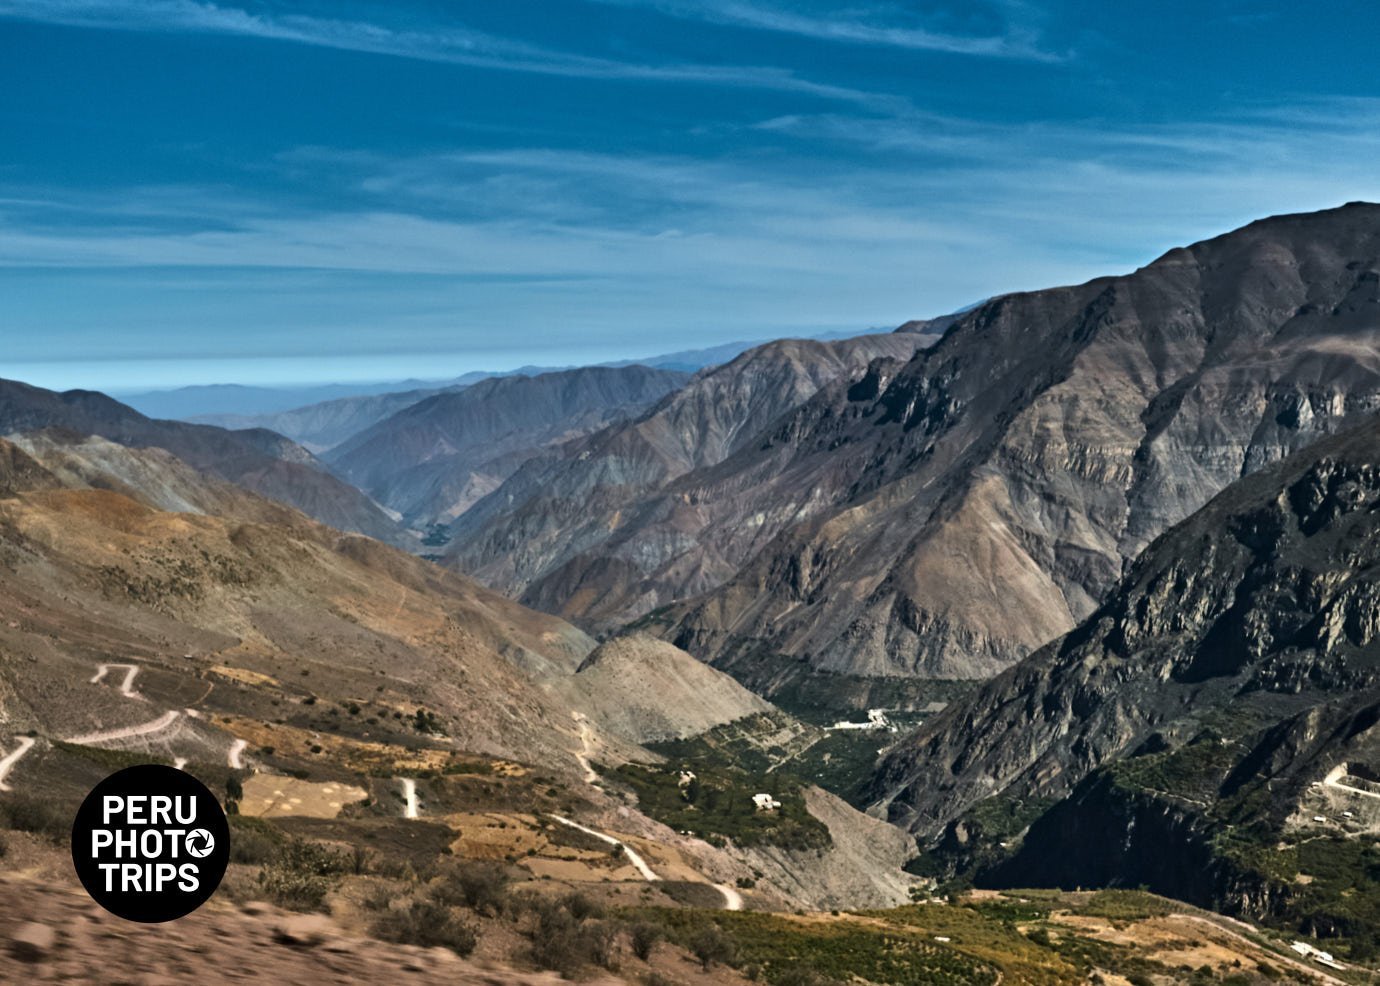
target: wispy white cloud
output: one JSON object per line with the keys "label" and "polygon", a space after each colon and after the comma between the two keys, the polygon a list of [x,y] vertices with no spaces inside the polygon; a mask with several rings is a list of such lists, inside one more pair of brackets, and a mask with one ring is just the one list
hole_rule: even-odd
{"label": "wispy white cloud", "polygon": [[44,215],[42,189],[25,188],[0,201],[0,266],[248,268],[306,268],[465,277],[577,278],[601,281],[600,310],[619,310],[619,292],[660,294],[667,308],[704,307],[706,298],[769,297],[834,321],[852,306],[863,321],[934,312],[989,294],[1115,272],[1176,245],[1273,212],[1316,208],[1380,194],[1372,163],[1380,153],[1380,101],[1303,114],[1293,107],[1245,109],[1231,121],[1177,126],[1029,125],[1018,128],[930,116],[894,120],[802,115],[765,122],[775,137],[810,145],[855,145],[868,153],[800,160],[786,146],[779,157],[707,158],[525,147],[401,156],[353,149],[303,148],[281,156],[300,182],[315,171],[332,176],[332,207],[313,209],[192,189],[128,189],[75,204],[61,191],[52,190],[53,213]]}
{"label": "wispy white cloud", "polygon": [[273,13],[197,0],[0,0],[0,17],[67,26],[128,31],[223,34],[479,68],[579,78],[606,79],[744,87],[790,92],[883,109],[899,107],[904,101],[892,96],[813,81],[781,67],[666,62],[655,64],[625,61],[554,50],[452,24],[402,28],[367,21],[334,19],[287,12]]}
{"label": "wispy white cloud", "polygon": [[600,2],[623,6],[648,7],[676,17],[795,35],[821,40],[974,56],[1053,62],[1065,60],[1066,54],[1044,49],[1036,32],[1027,28],[1012,26],[999,35],[966,35],[886,22],[886,11],[856,13],[849,11],[833,16],[816,16],[778,5],[750,0],[596,0]]}
{"label": "wispy white cloud", "polygon": [[[1312,209],[1380,195],[1380,99],[1232,107],[1218,119],[1149,126],[1099,120],[1003,124],[912,112],[884,117],[803,113],[767,120],[721,155],[580,150],[539,144],[410,154],[370,147],[303,147],[254,164],[271,180],[242,186],[72,189],[0,185],[0,275],[41,280],[40,268],[70,272],[74,283],[101,282],[98,303],[66,317],[100,320],[110,311],[108,283],[143,284],[153,277],[210,285],[198,306],[168,305],[169,319],[194,309],[200,317],[271,326],[280,333],[320,322],[444,343],[457,324],[472,327],[471,339],[493,338],[494,319],[536,349],[574,338],[624,347],[649,337],[714,341],[831,328],[877,326],[949,310],[981,297],[1124,271],[1176,246],[1271,213]],[[35,359],[50,344],[39,330],[69,300],[65,284],[42,314],[25,314],[24,291],[0,300],[0,316],[21,328]],[[238,288],[240,276],[307,277],[334,278],[329,288],[302,289],[299,301]],[[148,301],[129,288],[129,323],[149,319]],[[342,300],[341,283],[358,284],[359,293]]]}

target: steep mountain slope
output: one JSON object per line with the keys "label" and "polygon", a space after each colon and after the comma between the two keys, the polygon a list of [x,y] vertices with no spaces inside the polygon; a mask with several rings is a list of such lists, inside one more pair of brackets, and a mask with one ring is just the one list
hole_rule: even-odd
{"label": "steep mountain slope", "polygon": [[713,512],[699,540],[751,544],[753,555],[724,586],[654,616],[657,633],[767,692],[806,671],[874,676],[982,677],[996,672],[1085,618],[1145,544],[1233,481],[1380,405],[1380,206],[1356,203],[1326,212],[1272,218],[1165,256],[1131,275],[989,301],[956,321],[940,342],[898,369],[881,366],[826,388],[733,458],[681,482],[687,509]]}
{"label": "steep mountain slope", "polygon": [[215,427],[152,419],[102,394],[86,391],[53,392],[12,381],[0,380],[0,436],[49,428],[62,428],[84,435],[94,435],[131,448],[161,447],[190,465],[262,495],[292,505],[325,524],[388,541],[405,541],[403,531],[375,504],[357,490],[327,473],[306,450],[277,434],[263,430],[229,431]]}
{"label": "steep mountain slope", "polygon": [[459,391],[439,394],[416,403],[332,449],[325,457],[337,473],[400,513],[415,527],[454,519],[544,446],[578,436],[637,413],[682,385],[688,378],[684,373],[633,366],[618,368],[592,367],[539,375],[488,379]]}
{"label": "steep mountain slope", "polygon": [[[213,482],[196,492],[196,473],[159,453],[86,440],[71,450],[40,438],[37,459],[3,442],[8,497],[0,501],[0,608],[9,620],[0,626],[0,675],[8,686],[0,715],[12,733],[34,728],[47,735],[72,736],[150,719],[149,706],[123,700],[117,690],[87,687],[99,664],[123,660],[140,666],[151,683],[189,699],[215,679],[275,682],[298,700],[309,693],[410,710],[425,706],[466,749],[503,755],[564,757],[574,770],[575,738],[566,709],[552,705],[519,669],[529,663],[574,668],[593,645],[581,632],[377,542],[325,528],[288,509]],[[160,510],[135,497],[125,479],[147,468],[174,480],[174,492],[159,494],[229,508],[226,516]],[[268,714],[268,696],[240,695],[232,688],[210,705],[226,712]],[[207,720],[189,725],[201,743],[211,743],[217,729]],[[84,458],[80,480],[71,463],[78,454]],[[101,477],[98,456],[113,466]]]}
{"label": "steep mountain slope", "polygon": [[[885,757],[872,791],[893,821],[931,839],[948,829],[949,850],[961,842],[972,856],[983,836],[1018,842],[1016,831],[1035,818],[1014,857],[986,859],[987,880],[1070,885],[1145,884],[1183,898],[1261,916],[1291,917],[1327,933],[1351,933],[1380,916],[1380,879],[1369,851],[1380,826],[1380,421],[1374,420],[1239,481],[1150,546],[1099,610],[1075,631],[1043,648],[922,728]],[[1001,817],[1018,820],[1005,828],[992,822]]]}
{"label": "steep mountain slope", "polygon": [[764,428],[835,380],[859,372],[876,358],[904,359],[934,337],[899,332],[832,342],[782,340],[751,349],[724,366],[711,368],[637,420],[619,424],[533,459],[456,523],[447,562],[534,606],[603,625],[620,623],[680,597],[711,588],[732,574],[758,542],[753,525],[716,524],[718,512],[763,509],[758,501],[716,501],[698,496],[699,476],[742,450],[757,449]]}
{"label": "steep mountain slope", "polygon": [[582,662],[576,673],[552,678],[548,686],[565,697],[570,706],[581,709],[606,732],[638,744],[689,737],[709,731],[715,727],[771,710],[771,706],[723,674],[663,641],[642,635],[633,635],[604,642]]}
{"label": "steep mountain slope", "polygon": [[66,489],[110,490],[164,511],[215,515],[265,523],[295,523],[300,520],[292,508],[251,493],[239,486],[216,479],[193,468],[160,447],[129,448],[96,436],[84,436],[60,428],[9,436],[10,449],[21,450],[43,465],[49,479]]}

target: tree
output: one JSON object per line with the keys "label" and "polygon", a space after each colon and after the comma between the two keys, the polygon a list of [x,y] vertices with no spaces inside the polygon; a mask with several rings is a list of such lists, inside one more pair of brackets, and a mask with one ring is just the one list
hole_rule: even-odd
{"label": "tree", "polygon": [[630,933],[632,951],[637,958],[644,962],[648,961],[655,947],[662,938],[662,932],[659,927],[648,922],[640,922],[632,926]]}
{"label": "tree", "polygon": [[701,963],[704,970],[708,971],[714,962],[726,963],[730,961],[733,955],[732,944],[717,925],[709,924],[695,934],[690,943],[691,951]]}

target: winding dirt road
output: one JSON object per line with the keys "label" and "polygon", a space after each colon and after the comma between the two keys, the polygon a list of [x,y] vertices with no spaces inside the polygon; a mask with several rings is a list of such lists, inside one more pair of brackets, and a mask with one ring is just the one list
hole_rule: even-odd
{"label": "winding dirt road", "polygon": [[134,726],[88,734],[81,736],[69,738],[66,742],[82,745],[92,745],[152,734],[168,728],[180,718],[181,714],[178,710],[171,710],[154,720]]}
{"label": "winding dirt road", "polygon": [[585,716],[579,712],[572,712],[572,716],[578,724],[579,728],[582,750],[574,755],[584,771],[584,779],[586,783],[593,784],[598,780],[598,774],[593,768],[589,759],[589,755],[593,750],[592,731]]}
{"label": "winding dirt road", "polygon": [[[620,847],[631,864],[646,881],[652,882],[661,881],[661,877],[654,872],[643,857],[624,842],[615,837],[583,825],[563,816],[553,814],[549,816],[561,824],[568,826],[609,844]],[[743,910],[743,897],[733,888],[722,884],[708,884],[719,891],[724,899],[724,909],[732,911]]]}
{"label": "winding dirt road", "polygon": [[725,901],[725,909],[731,911],[739,911],[743,909],[744,902],[742,896],[736,889],[724,884],[714,884],[715,888],[719,890]]}
{"label": "winding dirt road", "polygon": [[1340,779],[1347,775],[1347,764],[1342,764],[1334,768],[1323,780],[1323,786],[1366,797],[1380,800],[1380,793],[1373,792],[1345,784],[1340,783]]}
{"label": "winding dirt road", "polygon": [[90,681],[93,685],[100,683],[111,669],[116,668],[125,669],[124,679],[119,687],[121,694],[128,698],[135,699],[143,699],[142,695],[134,691],[133,686],[134,681],[140,670],[137,665],[122,663],[114,663],[110,664],[100,664],[96,673]]}
{"label": "winding dirt road", "polygon": [[35,739],[31,737],[18,737],[18,745],[17,749],[0,760],[0,791],[6,791],[11,790],[5,779],[17,763],[35,744]]}
{"label": "winding dirt road", "polygon": [[602,841],[615,846],[621,847],[632,865],[646,881],[660,881],[661,877],[654,873],[644,859],[637,852],[620,840],[614,837],[590,828],[560,815],[551,815],[553,819],[562,824],[585,833]]}

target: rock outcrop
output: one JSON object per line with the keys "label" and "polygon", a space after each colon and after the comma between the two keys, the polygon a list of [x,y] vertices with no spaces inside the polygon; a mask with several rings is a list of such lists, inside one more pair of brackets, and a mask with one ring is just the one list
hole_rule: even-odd
{"label": "rock outcrop", "polygon": [[546,679],[549,688],[563,696],[573,708],[581,709],[604,732],[638,744],[685,738],[703,733],[721,725],[772,710],[771,706],[729,677],[665,642],[649,636],[634,634],[604,642],[583,661],[575,674]]}

